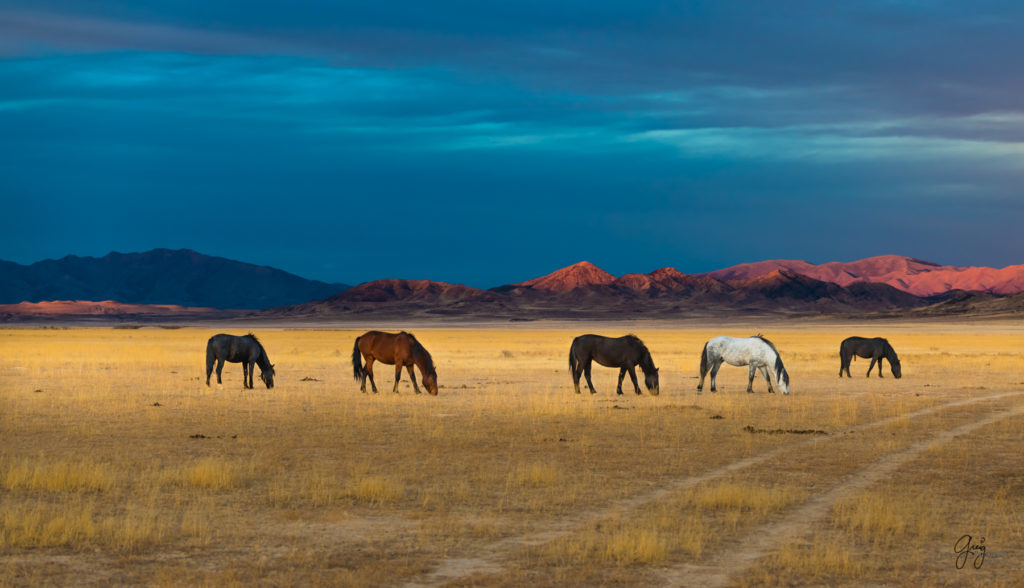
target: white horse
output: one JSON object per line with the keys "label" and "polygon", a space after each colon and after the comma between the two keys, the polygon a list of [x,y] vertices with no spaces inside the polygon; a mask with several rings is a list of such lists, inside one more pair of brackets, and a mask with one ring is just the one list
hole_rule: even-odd
{"label": "white horse", "polygon": [[716,374],[724,361],[734,366],[749,365],[749,379],[747,393],[753,393],[752,385],[756,372],[760,371],[768,383],[768,391],[773,394],[772,379],[769,375],[769,367],[778,387],[784,395],[790,392],[789,377],[777,350],[772,343],[759,334],[748,338],[736,338],[725,336],[714,337],[706,342],[702,355],[700,367],[700,381],[697,387],[698,394],[702,390],[705,377],[710,368],[712,393],[716,391]]}

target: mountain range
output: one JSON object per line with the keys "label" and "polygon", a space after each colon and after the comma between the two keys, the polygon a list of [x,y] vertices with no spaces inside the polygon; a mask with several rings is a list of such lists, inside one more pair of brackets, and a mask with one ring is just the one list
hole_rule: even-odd
{"label": "mountain range", "polygon": [[[773,260],[744,264],[702,274],[685,274],[672,268],[615,276],[586,260],[530,280],[485,289],[428,280],[381,279],[351,287],[307,280],[282,271],[200,254],[191,250],[161,250],[132,254],[112,253],[102,258],[67,257],[26,266],[0,261],[0,303],[16,298],[33,302],[48,300],[117,300],[100,306],[84,304],[45,305],[17,304],[0,307],[0,320],[60,315],[63,307],[69,315],[156,317],[217,317],[216,309],[251,309],[249,313],[220,313],[222,317],[241,316],[250,319],[341,319],[363,317],[468,317],[519,320],[535,318],[605,318],[709,316],[727,313],[842,314],[888,313],[930,315],[1022,313],[1024,308],[1017,293],[1024,291],[1024,265],[1001,268],[943,266],[914,258],[891,255],[817,265],[798,260]],[[148,311],[132,305],[174,305]]]}
{"label": "mountain range", "polygon": [[345,284],[331,284],[310,280],[276,269],[205,255],[189,250],[157,249],[142,253],[112,253],[100,258],[69,255],[58,260],[44,260],[27,266],[0,260],[0,304],[62,300],[115,301],[128,304],[169,305],[223,309],[258,309],[305,302],[330,296],[346,288]]}
{"label": "mountain range", "polygon": [[812,278],[845,286],[861,282],[883,283],[919,296],[930,296],[956,290],[984,292],[1006,295],[1024,291],[1024,265],[1014,265],[1003,268],[945,266],[913,258],[894,255],[883,255],[850,262],[832,262],[816,265],[800,260],[773,260],[742,264],[708,273],[703,275],[722,280],[731,280],[761,276],[779,270],[801,274]]}

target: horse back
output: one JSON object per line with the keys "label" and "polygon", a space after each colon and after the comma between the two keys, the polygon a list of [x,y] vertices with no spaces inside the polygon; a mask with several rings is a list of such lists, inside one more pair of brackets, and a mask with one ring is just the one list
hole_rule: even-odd
{"label": "horse back", "polygon": [[748,365],[752,363],[768,365],[774,365],[773,358],[778,358],[778,354],[769,344],[759,337],[739,338],[727,336],[718,336],[708,340],[705,346],[709,362],[714,362],[720,360],[734,366]]}
{"label": "horse back", "polygon": [[643,346],[635,336],[628,335],[623,337],[613,338],[590,334],[575,337],[570,352],[574,354],[581,362],[590,359],[606,367],[630,367],[639,363],[643,355]]}
{"label": "horse back", "polygon": [[411,358],[412,338],[407,332],[393,333],[378,331],[369,331],[358,337],[358,349],[365,356],[373,357],[374,360],[387,364],[393,364],[397,362],[406,363],[407,358]]}
{"label": "horse back", "polygon": [[876,355],[884,355],[886,348],[892,348],[886,339],[877,337],[873,338],[869,338],[854,336],[846,338],[841,344],[840,353],[845,354],[856,355],[863,358],[870,358]]}
{"label": "horse back", "polygon": [[213,336],[208,340],[207,355],[223,361],[235,363],[246,361],[255,361],[261,353],[261,347],[254,339],[245,336],[241,337],[222,333]]}

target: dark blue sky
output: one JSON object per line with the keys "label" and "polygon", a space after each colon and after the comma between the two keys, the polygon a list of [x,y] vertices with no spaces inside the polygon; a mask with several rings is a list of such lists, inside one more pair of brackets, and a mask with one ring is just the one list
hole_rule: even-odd
{"label": "dark blue sky", "polygon": [[25,264],[53,257],[182,248],[280,268],[309,278],[354,283],[383,277],[430,278],[484,287],[527,279],[586,258],[616,274],[671,266],[689,274],[768,258],[800,258],[819,263],[895,252],[947,264],[1004,266],[1024,262],[1024,81],[1018,64],[1024,51],[1024,5],[1014,2],[603,2],[599,1],[219,2],[68,0],[5,0],[0,8],[0,257]]}

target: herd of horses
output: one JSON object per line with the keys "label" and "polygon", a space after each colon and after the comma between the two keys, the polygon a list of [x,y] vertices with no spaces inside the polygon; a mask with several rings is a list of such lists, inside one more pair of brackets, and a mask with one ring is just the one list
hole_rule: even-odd
{"label": "herd of horses", "polygon": [[[622,395],[622,383],[626,374],[630,376],[636,394],[641,394],[635,370],[638,365],[643,372],[645,386],[653,396],[660,393],[659,375],[649,351],[642,341],[633,334],[615,338],[587,334],[576,337],[570,346],[569,365],[576,393],[580,394],[580,377],[584,376],[591,395],[596,392],[590,377],[593,362],[606,367],[619,368],[617,394]],[[419,369],[424,387],[430,395],[438,395],[437,373],[431,355],[413,335],[404,331],[396,333],[369,331],[356,338],[351,357],[355,381],[360,381],[360,391],[365,393],[368,378],[373,392],[377,393],[372,367],[375,362],[396,366],[393,392],[397,393],[402,370],[406,367],[416,394],[422,393],[415,378],[414,366]],[[758,373],[762,374],[772,394],[777,387],[783,394],[790,394],[790,380],[778,350],[768,339],[759,334],[748,338],[720,336],[707,340],[701,353],[698,393],[702,391],[706,375],[710,374],[710,391],[716,392],[716,376],[723,362],[735,366],[748,366],[747,393],[753,393],[753,381]],[[260,366],[260,378],[269,390],[274,384],[274,369],[262,344],[252,333],[242,336],[216,334],[208,340],[206,355],[206,381],[207,387],[216,362],[217,383],[221,384],[221,373],[225,362],[242,363],[244,387],[252,389],[255,366]],[[878,366],[878,376],[882,378],[882,359],[888,360],[893,377],[901,378],[901,363],[893,348],[885,338],[849,337],[841,342],[839,377],[850,376],[850,362],[856,357],[872,359],[866,374],[869,378],[876,362]]]}

